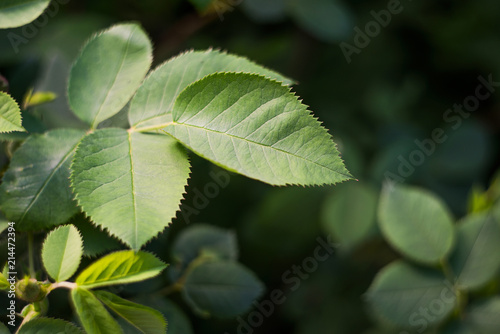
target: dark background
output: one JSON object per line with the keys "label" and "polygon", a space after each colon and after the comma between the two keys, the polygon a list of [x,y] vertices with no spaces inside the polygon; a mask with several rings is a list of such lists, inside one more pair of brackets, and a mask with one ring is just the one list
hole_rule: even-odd
{"label": "dark background", "polygon": [[[402,158],[407,159],[418,147],[414,142],[430,138],[433,129],[442,128],[447,137],[410,176],[404,178],[405,183],[423,186],[439,195],[448,205],[457,219],[466,213],[468,199],[473,186],[486,187],[499,167],[500,88],[457,126],[442,119],[446,111],[475,93],[480,76],[500,82],[500,2],[495,0],[431,1],[401,1],[400,13],[391,15],[390,22],[347,62],[340,46],[342,42],[354,45],[355,26],[364,31],[366,24],[375,20],[372,13],[387,9],[389,1],[281,0],[232,0],[228,11],[222,12],[223,2],[212,14],[200,15],[188,1],[73,0],[59,6],[45,24],[30,27],[34,30],[13,29],[0,32],[0,72],[10,82],[10,92],[19,102],[29,87],[58,92],[60,99],[33,110],[33,117],[41,118],[43,127],[82,126],[69,114],[64,95],[68,69],[85,40],[93,33],[114,23],[129,21],[139,21],[153,39],[156,65],[185,50],[216,48],[247,57],[297,80],[294,90],[331,132],[348,168],[357,179],[377,190],[385,180],[388,171],[396,174]],[[343,188],[333,186],[276,188],[231,173],[231,182],[198,214],[189,216],[189,224],[207,223],[236,231],[240,245],[241,261],[253,270],[266,285],[269,292],[278,287],[287,293],[286,300],[253,333],[329,334],[334,333],[386,333],[376,328],[363,301],[363,295],[377,271],[398,256],[382,240],[374,224],[373,230],[354,246],[345,247],[340,243],[336,252],[315,271],[302,281],[295,292],[281,277],[285,272],[312,255],[319,237],[326,239],[331,232],[322,218],[327,198]],[[178,296],[173,296],[190,316],[195,333],[237,333],[238,322],[233,320],[201,319],[191,313]],[[202,190],[210,180],[209,172],[220,169],[191,154],[193,169],[185,205],[193,206],[195,189]],[[171,227],[148,247],[167,260],[169,247],[177,232],[188,225],[181,213]],[[51,315],[70,319],[68,304],[53,302]],[[141,294],[142,285],[125,291],[130,295]],[[20,37],[14,47],[8,36],[12,31]],[[118,115],[113,122],[123,123],[124,115]],[[53,299],[65,298],[63,291]]]}

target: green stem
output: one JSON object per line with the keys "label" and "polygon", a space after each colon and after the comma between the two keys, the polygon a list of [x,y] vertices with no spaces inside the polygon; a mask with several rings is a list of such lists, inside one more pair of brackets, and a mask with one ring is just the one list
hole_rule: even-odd
{"label": "green stem", "polygon": [[34,241],[33,232],[28,232],[28,246],[29,266],[29,271],[30,277],[35,278],[36,278],[36,274],[34,264],[34,254],[33,249]]}

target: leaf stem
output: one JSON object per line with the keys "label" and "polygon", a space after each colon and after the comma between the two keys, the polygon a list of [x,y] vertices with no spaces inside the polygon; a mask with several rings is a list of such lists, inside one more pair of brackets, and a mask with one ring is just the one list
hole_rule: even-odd
{"label": "leaf stem", "polygon": [[58,288],[66,288],[71,290],[76,288],[77,286],[77,284],[72,282],[62,281],[64,282],[59,282],[51,284],[50,289],[51,290]]}

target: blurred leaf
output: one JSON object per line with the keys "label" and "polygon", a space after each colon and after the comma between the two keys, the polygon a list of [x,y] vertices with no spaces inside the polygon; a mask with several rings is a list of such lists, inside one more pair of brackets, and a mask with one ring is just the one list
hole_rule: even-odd
{"label": "blurred leaf", "polygon": [[70,222],[76,226],[80,232],[83,240],[83,255],[89,257],[94,257],[108,251],[120,249],[123,245],[117,239],[112,237],[105,231],[96,226],[87,218],[82,214],[72,219]]}
{"label": "blurred leaf", "polygon": [[161,312],[168,321],[168,334],[192,334],[194,333],[189,319],[180,308],[176,304],[171,301],[167,299],[162,298],[141,296],[133,301],[135,301],[151,307]]}
{"label": "blurred leaf", "polygon": [[240,73],[220,73],[208,76],[185,89],[178,97],[173,108],[173,123],[164,129],[170,134],[199,155],[224,168],[273,185],[301,184],[306,185],[334,184],[351,178],[329,134],[296,97],[290,93],[289,88],[275,81],[256,75]]}
{"label": "blurred leaf", "polygon": [[[2,323],[0,323],[0,334],[11,334],[10,330]],[[17,332],[20,333],[22,334],[22,332]],[[44,334],[46,333],[41,333]],[[48,334],[47,332],[46,334]]]}
{"label": "blurred leaf", "polygon": [[71,290],[71,296],[75,309],[77,315],[83,327],[88,334],[118,334],[123,332],[118,324],[108,312],[98,299],[94,296],[92,292],[82,288],[76,288]]}
{"label": "blurred leaf", "polygon": [[428,264],[436,264],[450,253],[454,244],[455,234],[452,218],[446,206],[440,199],[430,192],[414,187],[386,184],[382,192],[378,210],[378,219],[382,233],[389,243],[400,252],[411,259]]}
{"label": "blurred leaf", "polygon": [[109,292],[103,291],[97,291],[93,294],[104,304],[118,315],[123,318],[145,334],[153,334],[166,333],[167,327],[167,323],[160,312],[151,308],[125,300]]}
{"label": "blurred leaf", "polygon": [[85,46],[71,70],[68,87],[69,104],[76,115],[95,129],[99,123],[109,118],[120,111],[127,103],[143,80],[152,62],[152,47],[148,37],[138,24],[122,24],[116,25],[92,38]]}
{"label": "blurred leaf", "polygon": [[242,2],[242,7],[248,15],[253,19],[258,22],[269,23],[280,21],[284,19],[286,15],[286,0],[246,0]]}
{"label": "blurred leaf", "polygon": [[197,224],[187,228],[180,233],[175,240],[172,251],[172,256],[178,263],[178,267],[174,269],[180,274],[181,271],[185,270],[192,261],[205,252],[209,252],[221,260],[237,260],[238,254],[238,248],[236,236],[234,232],[209,225],[203,224]]}
{"label": "blurred leaf", "polygon": [[204,315],[212,315],[223,318],[234,317],[247,311],[263,292],[263,285],[253,273],[245,267],[238,263],[226,261],[218,261],[216,262],[205,262],[193,268],[186,278],[183,289],[183,294],[188,304],[196,311]]}
{"label": "blurred leaf", "polygon": [[490,255],[493,254],[500,254],[500,225],[490,213],[481,213],[466,216],[457,227],[457,238],[455,250],[452,254],[450,260],[452,270],[456,278],[456,285],[464,289],[476,289],[481,287],[493,278],[497,274],[500,269],[500,257]]}
{"label": "blurred leaf", "polygon": [[366,295],[368,302],[376,314],[385,320],[402,327],[419,326],[419,329],[442,322],[454,309],[456,302],[456,297],[454,293],[452,284],[447,282],[443,274],[437,271],[415,266],[402,261],[396,261],[383,268],[376,276]]}
{"label": "blurred leaf", "polygon": [[500,297],[497,296],[477,302],[476,302],[467,307],[462,321],[456,321],[447,326],[443,334],[490,334],[497,333],[500,326],[500,319],[498,316],[500,313]]}
{"label": "blurred leaf", "polygon": [[306,30],[319,39],[328,42],[337,42],[346,38],[350,35],[353,24],[350,12],[339,0],[288,0],[288,10],[291,16]]}
{"label": "blurred leaf", "polygon": [[169,60],[155,69],[146,79],[135,95],[131,102],[129,113],[129,121],[132,127],[140,131],[148,131],[165,128],[165,123],[172,122],[172,108],[177,97],[187,86],[208,75],[217,72],[242,72],[257,73],[287,84],[291,84],[290,80],[279,74],[264,67],[258,65],[245,58],[229,54],[216,50],[209,50],[205,51],[193,51],[184,53]]}
{"label": "blurred leaf", "polygon": [[168,136],[138,133],[116,128],[109,128],[96,131],[83,139],[77,149],[73,163],[71,179],[77,201],[84,211],[97,224],[108,230],[110,234],[117,237],[136,251],[166,227],[175,216],[184,193],[189,175],[189,163],[185,150],[174,140]]}
{"label": "blurred leaf", "polygon": [[0,133],[16,131],[26,131],[22,126],[22,122],[20,109],[18,105],[14,99],[10,97],[7,93],[0,92]]}
{"label": "blurred leaf", "polygon": [[71,129],[56,129],[41,135],[31,135],[14,154],[9,168],[5,174],[0,189],[1,208],[8,219],[17,223],[16,228],[20,230],[37,230],[64,223],[78,211],[69,182],[70,171],[69,167],[78,143],[85,133],[79,130]]}
{"label": "blurred leaf", "polygon": [[[84,334],[84,332],[73,324],[69,322],[60,319],[44,318],[36,318],[25,323],[19,330],[16,334],[58,334],[62,333],[67,334]],[[0,333],[2,333],[0,329]]]}
{"label": "blurred leaf", "polygon": [[29,23],[41,15],[48,6],[51,0],[4,0],[0,2],[0,29],[19,27]]}
{"label": "blurred leaf", "polygon": [[149,253],[140,251],[136,253],[130,249],[125,251],[120,251],[109,254],[94,262],[79,274],[75,282],[81,287],[89,289],[105,286],[137,282],[151,278],[160,274],[167,266],[155,256]]}
{"label": "blurred leaf", "polygon": [[67,225],[65,226],[59,227],[49,233],[43,245],[42,252],[42,258],[44,266],[48,274],[56,281],[64,281],[70,278],[75,273],[79,266],[82,254],[82,239],[78,230],[72,225]]}
{"label": "blurred leaf", "polygon": [[340,184],[325,201],[323,205],[322,216],[323,226],[327,233],[332,233],[338,241],[348,248],[355,246],[367,238],[373,230],[375,226],[375,221],[378,197],[377,192],[368,185],[358,182],[348,182],[350,183]]}

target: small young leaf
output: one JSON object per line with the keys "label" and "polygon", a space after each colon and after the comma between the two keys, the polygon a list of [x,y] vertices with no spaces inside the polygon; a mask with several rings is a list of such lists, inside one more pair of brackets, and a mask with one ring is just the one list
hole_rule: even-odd
{"label": "small young leaf", "polygon": [[156,276],[168,266],[150,253],[142,252],[136,253],[130,249],[125,251],[120,251],[109,254],[98,260],[93,263],[80,273],[75,282],[80,286],[88,289],[112,285],[132,283],[148,279]]}
{"label": "small young leaf", "polygon": [[73,129],[60,129],[50,131],[42,135],[34,135],[28,138],[24,144],[14,153],[10,166],[4,176],[0,189],[0,206],[8,219],[17,223],[16,228],[20,230],[37,230],[61,224],[67,221],[78,209],[74,200],[69,181],[70,172],[69,167],[78,143],[85,134],[84,131]]}
{"label": "small young leaf", "polygon": [[455,250],[452,254],[450,260],[452,270],[456,277],[456,284],[460,287],[466,289],[474,289],[479,288],[485,284],[495,276],[500,269],[500,257],[496,256],[492,256],[492,254],[500,254],[500,225],[490,213],[468,215],[458,226],[457,240]]}
{"label": "small young leaf", "polygon": [[56,93],[50,92],[36,92],[29,96],[29,98],[24,104],[25,108],[30,107],[32,107],[40,105],[54,101],[57,97]]}
{"label": "small young leaf", "polygon": [[207,75],[217,72],[243,72],[256,73],[291,85],[290,80],[273,71],[258,65],[245,58],[214,50],[193,51],[182,54],[169,60],[155,69],[145,80],[143,84],[138,90],[131,102],[129,112],[129,121],[132,127],[139,131],[150,131],[156,129],[161,129],[168,123],[172,121],[172,108],[176,98],[187,86]]}
{"label": "small young leaf", "polygon": [[452,312],[456,304],[457,299],[451,283],[447,282],[443,274],[437,271],[415,266],[403,261],[396,261],[383,268],[377,275],[368,291],[366,295],[368,302],[378,316],[396,325],[404,327],[409,327],[415,320],[422,316],[420,312],[430,312],[430,316],[426,318],[429,325],[440,323]]}
{"label": "small young leaf", "polygon": [[51,0],[4,0],[0,2],[0,29],[19,27],[31,22],[41,15],[48,6]]}
{"label": "small young leaf", "polygon": [[255,275],[255,274],[239,263],[227,261],[218,261],[216,262],[206,262],[194,267],[187,277],[184,284],[183,290],[183,294],[187,302],[192,306],[194,310],[203,314],[211,314],[215,316],[224,318],[234,317],[247,311],[251,306],[253,302],[257,300],[263,291],[263,285]]}
{"label": "small young leaf", "polygon": [[76,62],[71,69],[69,80],[68,95],[70,106],[77,116],[94,128],[101,122],[118,113],[127,103],[141,83],[151,64],[152,58],[152,47],[148,37],[141,27],[136,24],[119,24],[95,36],[86,44]]}
{"label": "small young leaf", "polygon": [[0,290],[9,290],[10,286],[10,284],[7,280],[7,278],[2,274],[4,273],[0,273]]}
{"label": "small young leaf", "polygon": [[71,289],[71,298],[80,322],[85,330],[89,334],[116,334],[123,333],[121,328],[108,312],[98,299],[88,290],[80,288]]}
{"label": "small young leaf", "polygon": [[146,306],[134,303],[119,297],[114,294],[104,291],[95,291],[94,293],[96,297],[110,309],[145,334],[151,334],[166,333],[167,323],[160,312],[156,310]]}
{"label": "small young leaf", "polygon": [[10,97],[7,93],[0,92],[0,133],[16,131],[26,131],[22,126],[22,119],[20,109],[18,105],[15,100]]}
{"label": "small young leaf", "polygon": [[289,90],[286,86],[261,76],[242,73],[218,73],[206,77],[187,87],[178,97],[173,108],[173,123],[164,129],[170,134],[196,153],[226,169],[275,185],[299,184],[308,185],[334,184],[351,178],[342,161],[330,135]]}
{"label": "small young leaf", "polygon": [[42,252],[42,260],[48,274],[55,280],[59,282],[69,279],[77,270],[81,260],[82,252],[82,239],[77,229],[72,225],[66,225],[55,229],[48,235],[43,245]]}
{"label": "small young leaf", "polygon": [[16,334],[63,334],[85,334],[82,330],[73,324],[69,322],[60,319],[44,318],[36,318],[25,323],[19,330]]}
{"label": "small young leaf", "polygon": [[455,237],[455,233],[451,215],[443,202],[433,194],[418,188],[405,186],[386,186],[382,192],[378,210],[378,215],[380,227],[385,237],[392,246],[406,256],[422,263],[435,264],[446,257],[452,249]]}
{"label": "small young leaf", "polygon": [[348,248],[353,247],[367,238],[375,226],[378,195],[372,188],[365,184],[357,182],[351,182],[339,185],[327,199],[324,204],[322,216],[322,220],[324,228],[328,233],[332,233],[341,244]]}
{"label": "small young leaf", "polygon": [[110,128],[97,131],[84,138],[78,148],[72,167],[73,172],[71,178],[78,202],[95,223],[105,228],[113,235],[123,241],[133,249],[137,250],[166,227],[175,215],[183,195],[189,175],[189,163],[185,150],[174,140],[168,136],[130,132],[123,129]]}

